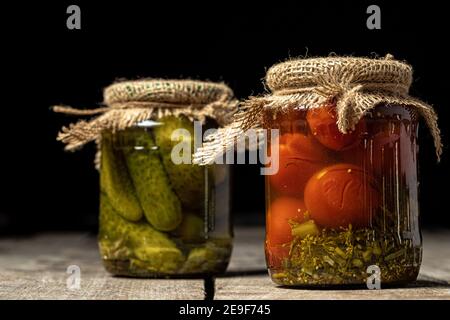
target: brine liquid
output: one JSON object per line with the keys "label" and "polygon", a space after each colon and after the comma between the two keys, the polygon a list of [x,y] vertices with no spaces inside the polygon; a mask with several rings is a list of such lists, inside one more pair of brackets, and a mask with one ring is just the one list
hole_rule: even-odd
{"label": "brine liquid", "polygon": [[280,129],[280,138],[269,143],[280,143],[279,171],[276,175],[266,176],[266,257],[272,280],[281,285],[310,285],[365,284],[368,277],[367,268],[376,265],[380,270],[382,283],[402,283],[415,280],[421,263],[421,238],[418,221],[417,145],[416,141],[418,126],[416,116],[410,109],[391,106],[377,108],[363,118],[353,131],[343,136],[337,131],[335,115],[331,112],[296,109],[275,113],[267,113],[265,117],[266,127]]}
{"label": "brine liquid", "polygon": [[228,265],[232,247],[232,236],[229,212],[230,191],[229,168],[225,165],[218,165],[203,167],[186,164],[177,165],[172,162],[170,153],[174,143],[171,139],[172,130],[181,126],[191,130],[190,122],[171,117],[155,128],[134,128],[114,134],[105,133],[102,138],[101,146],[100,203],[100,222],[99,243],[100,251],[106,269],[116,275],[148,277],[189,277],[223,273]]}

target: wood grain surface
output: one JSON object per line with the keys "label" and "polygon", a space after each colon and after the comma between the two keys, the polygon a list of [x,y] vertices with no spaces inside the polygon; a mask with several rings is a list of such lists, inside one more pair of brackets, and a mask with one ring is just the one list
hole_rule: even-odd
{"label": "wood grain surface", "polygon": [[[95,237],[87,234],[45,234],[22,238],[0,238],[0,299],[205,299],[204,281],[200,279],[139,279],[112,277],[104,270],[99,257]],[[450,299],[450,231],[424,232],[424,258],[418,281],[406,287],[377,290],[320,290],[290,289],[278,287],[272,283],[267,274],[263,248],[264,229],[260,228],[238,228],[232,257],[227,274],[216,279],[214,299],[383,299]],[[69,289],[66,282],[70,276],[66,271],[70,265],[79,266],[81,274],[80,289]]]}

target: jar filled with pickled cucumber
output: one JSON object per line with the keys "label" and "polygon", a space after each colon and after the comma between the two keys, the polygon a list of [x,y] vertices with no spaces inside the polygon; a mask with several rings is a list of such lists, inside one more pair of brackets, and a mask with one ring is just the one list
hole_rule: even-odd
{"label": "jar filled with pickled cucumber", "polygon": [[99,243],[100,253],[106,270],[115,275],[146,277],[201,277],[225,272],[230,258],[232,247],[232,228],[230,218],[230,179],[229,168],[224,164],[220,165],[200,166],[192,164],[191,157],[205,130],[217,128],[227,122],[228,114],[234,111],[236,104],[230,89],[222,84],[185,80],[146,80],[115,83],[104,90],[105,108],[84,111],[65,107],[57,107],[56,111],[75,114],[98,112],[102,114],[88,122],[81,121],[61,131],[59,139],[67,144],[68,149],[76,148],[93,139],[98,143],[97,165],[100,173],[100,198]]}
{"label": "jar filled with pickled cucumber", "polygon": [[422,243],[419,222],[418,187],[418,123],[421,116],[425,120],[433,136],[438,159],[442,149],[436,114],[431,106],[410,96],[408,92],[412,81],[412,67],[388,55],[381,59],[337,57],[292,60],[272,66],[266,74],[266,85],[271,92],[263,96],[251,98],[245,102],[243,110],[232,127],[243,130],[261,129],[267,132],[266,147],[270,166],[279,169],[266,176],[266,230],[265,253],[270,276],[277,285],[291,286],[366,285],[379,280],[380,286],[404,284],[415,280],[418,275],[422,257]]}

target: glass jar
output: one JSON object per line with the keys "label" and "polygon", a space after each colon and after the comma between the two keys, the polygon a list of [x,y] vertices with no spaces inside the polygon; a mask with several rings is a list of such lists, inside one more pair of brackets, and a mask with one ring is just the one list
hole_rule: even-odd
{"label": "glass jar", "polygon": [[279,144],[279,169],[277,173],[266,177],[266,258],[271,278],[277,284],[291,286],[366,285],[368,277],[374,272],[381,276],[381,284],[402,284],[416,280],[419,271],[422,255],[422,245],[418,219],[417,139],[418,117],[413,108],[381,105],[370,111],[361,119],[354,129],[345,134],[339,132],[336,123],[335,105],[331,102],[316,108],[307,109],[298,107],[276,112],[266,109],[264,117],[268,128],[280,129],[279,138],[268,142],[269,148],[275,143]]}
{"label": "glass jar", "polygon": [[[194,124],[185,117],[168,116],[156,121],[143,121],[134,127],[114,133],[107,131],[102,135],[101,143],[100,186],[101,190],[99,246],[104,265],[109,272],[115,275],[150,277],[171,277],[202,276],[223,273],[228,264],[232,248],[232,234],[229,211],[230,205],[230,183],[229,168],[225,165],[201,166],[173,161],[172,154],[193,150],[194,138]],[[180,141],[172,141],[172,135],[175,129],[184,129],[184,134]],[[204,127],[216,125],[213,120],[207,120]],[[184,151],[175,148],[182,140]]]}

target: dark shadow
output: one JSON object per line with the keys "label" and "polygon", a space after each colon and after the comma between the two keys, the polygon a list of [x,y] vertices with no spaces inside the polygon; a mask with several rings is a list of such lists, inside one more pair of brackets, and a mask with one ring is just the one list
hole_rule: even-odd
{"label": "dark shadow", "polygon": [[430,279],[426,280],[418,280],[404,287],[409,288],[431,288],[435,287],[444,288],[450,288],[450,284],[443,280],[435,279]]}
{"label": "dark shadow", "polygon": [[204,300],[208,300],[209,301],[214,300],[215,292],[215,279],[212,275],[211,277],[208,277],[204,278]]}
{"label": "dark shadow", "polygon": [[201,279],[205,280],[212,278],[224,278],[244,276],[263,275],[268,275],[267,269],[249,269],[251,270],[239,271],[228,271],[224,274],[214,274],[208,275],[202,274],[180,275],[157,275],[153,276],[145,275],[131,275],[127,274],[127,270],[125,270],[123,274],[111,274],[112,277],[123,278],[131,278],[150,279],[154,279],[152,280],[159,279],[163,280],[172,279]]}
{"label": "dark shadow", "polygon": [[263,275],[268,275],[268,273],[267,269],[249,269],[251,270],[233,271],[228,271],[224,274],[217,277],[220,278],[224,278],[235,277],[244,276]]}
{"label": "dark shadow", "polygon": [[[437,288],[435,287],[444,288],[450,288],[450,284],[445,281],[434,279],[432,280],[417,280],[411,283],[407,284],[403,283],[381,284],[381,289],[403,289],[426,288]],[[369,290],[364,284],[350,284],[342,285],[336,284],[338,285],[320,285],[310,286],[306,285],[298,286],[293,286],[277,285],[277,287],[282,289],[299,290]]]}

